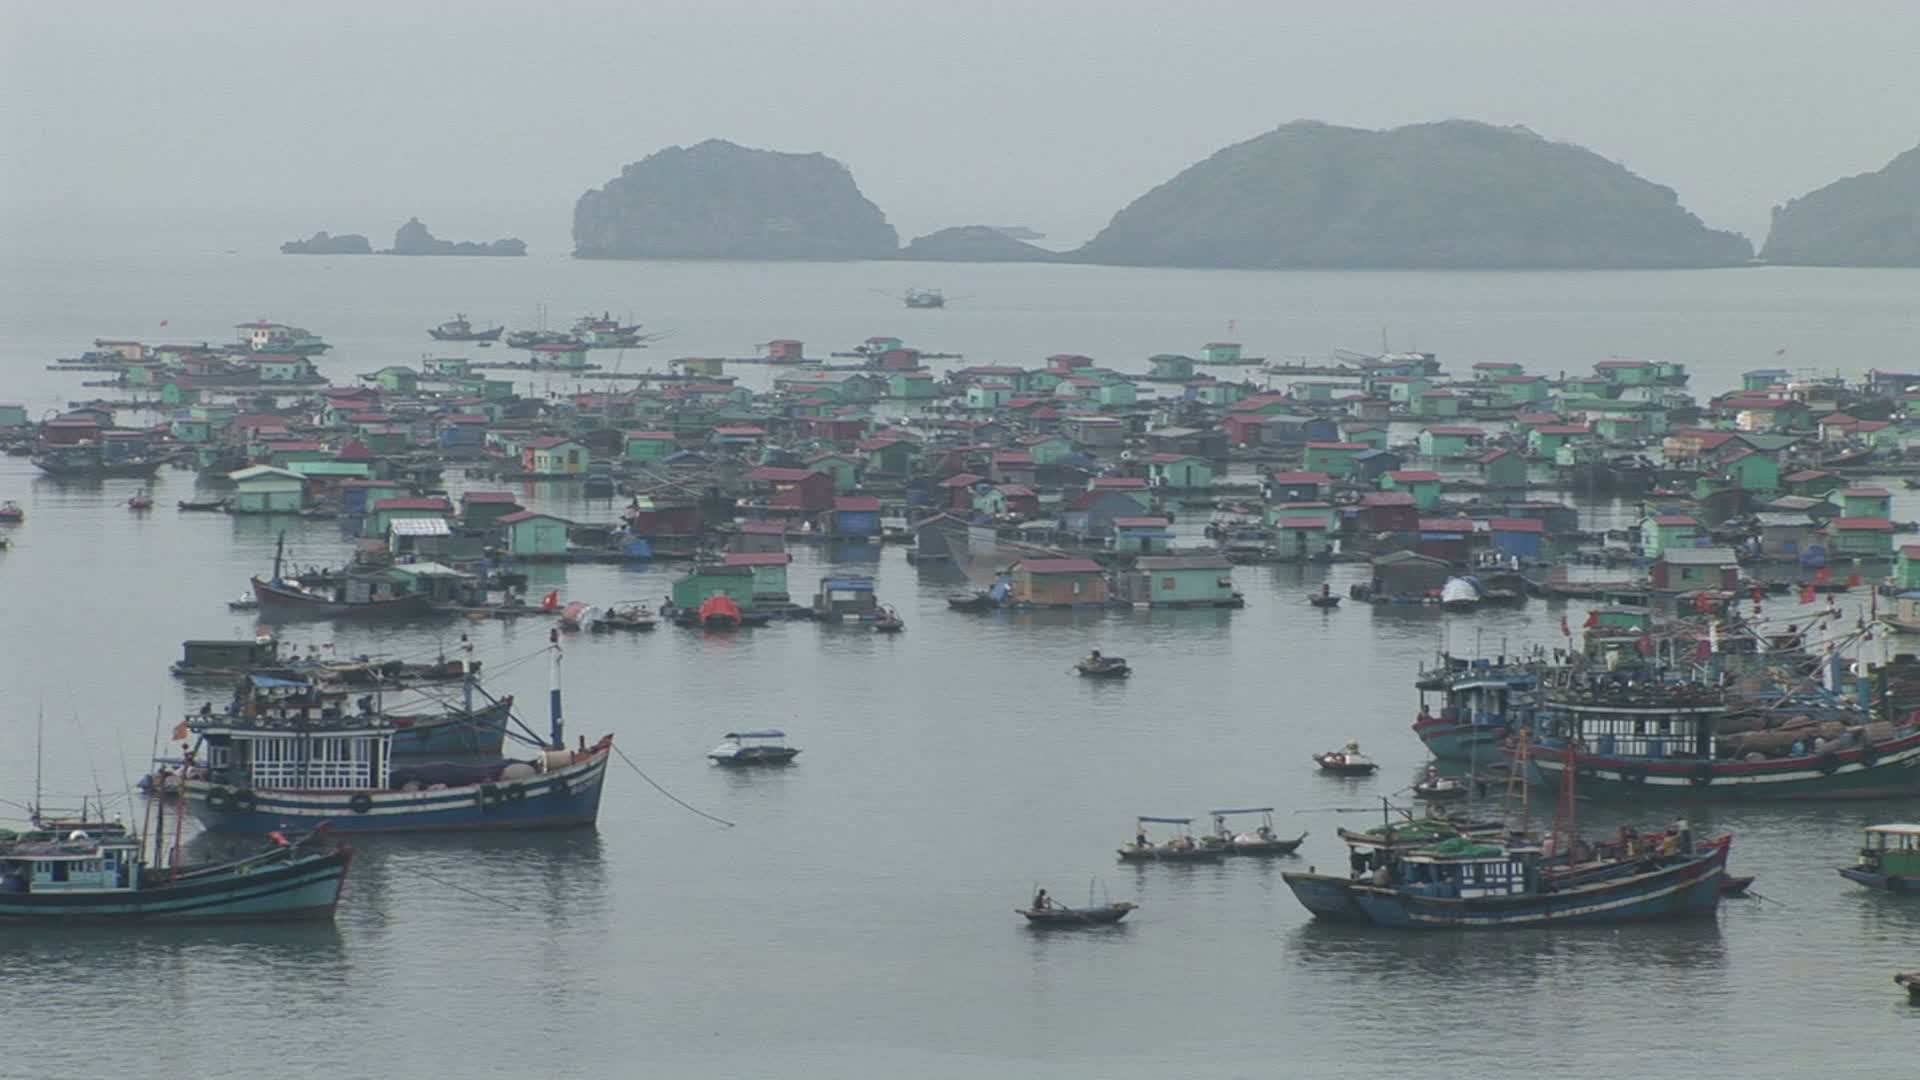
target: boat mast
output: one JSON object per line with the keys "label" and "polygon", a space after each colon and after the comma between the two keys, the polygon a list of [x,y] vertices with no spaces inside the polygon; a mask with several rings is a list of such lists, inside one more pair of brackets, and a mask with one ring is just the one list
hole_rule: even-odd
{"label": "boat mast", "polygon": [[560,645],[558,628],[550,629],[550,649],[551,655],[550,678],[550,720],[551,724],[550,745],[551,750],[565,750],[562,706],[561,673],[562,651]]}
{"label": "boat mast", "polygon": [[461,664],[463,688],[463,708],[470,715],[473,710],[473,691],[474,687],[472,669],[473,646],[468,634],[463,634],[461,638]]}
{"label": "boat mast", "polygon": [[42,788],[44,729],[44,704],[38,709],[36,736],[36,759],[34,801],[30,817],[36,826],[42,811]]}
{"label": "boat mast", "polygon": [[277,537],[273,571],[273,580],[276,584],[281,581],[282,561],[285,534],[283,530]]}

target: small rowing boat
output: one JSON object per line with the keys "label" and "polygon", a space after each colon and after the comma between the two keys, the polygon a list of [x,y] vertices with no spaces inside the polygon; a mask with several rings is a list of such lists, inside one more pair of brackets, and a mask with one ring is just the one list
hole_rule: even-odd
{"label": "small rowing boat", "polygon": [[1377,763],[1360,753],[1358,742],[1350,742],[1342,749],[1314,755],[1313,759],[1322,771],[1337,776],[1354,777],[1370,775],[1378,769]]}
{"label": "small rowing boat", "polygon": [[1114,924],[1120,921],[1139,906],[1131,902],[1121,901],[1093,907],[1075,908],[1060,906],[1014,909],[1026,918],[1030,926],[1046,928],[1075,928]]}

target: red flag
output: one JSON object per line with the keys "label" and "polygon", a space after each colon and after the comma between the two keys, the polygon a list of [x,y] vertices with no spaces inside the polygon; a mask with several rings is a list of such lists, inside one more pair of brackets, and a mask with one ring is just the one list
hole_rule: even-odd
{"label": "red flag", "polygon": [[188,723],[183,720],[172,730],[172,741],[181,741],[186,740],[189,736],[189,730]]}
{"label": "red flag", "polygon": [[542,608],[546,610],[551,610],[559,607],[559,595],[556,589],[546,594],[542,601]]}
{"label": "red flag", "polygon": [[1643,631],[1637,643],[1637,650],[1644,656],[1651,656],[1654,651],[1654,643],[1650,633]]}
{"label": "red flag", "polygon": [[1857,573],[1849,576],[1846,584],[1849,589],[1858,588],[1862,583],[1862,578]]}
{"label": "red flag", "polygon": [[1590,610],[1583,624],[1584,628],[1592,628],[1599,626],[1599,618],[1597,610]]}
{"label": "red flag", "polygon": [[1814,604],[1816,595],[1813,585],[1805,585],[1801,592],[1801,603],[1805,605]]}

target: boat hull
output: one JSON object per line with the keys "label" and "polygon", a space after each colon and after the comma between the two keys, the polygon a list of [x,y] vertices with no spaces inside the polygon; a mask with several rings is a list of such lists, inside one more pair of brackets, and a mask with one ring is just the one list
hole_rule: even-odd
{"label": "boat hull", "polygon": [[1723,843],[1713,855],[1656,871],[1559,891],[1513,896],[1456,899],[1418,895],[1404,890],[1357,883],[1353,888],[1353,901],[1372,925],[1394,929],[1506,929],[1568,925],[1601,925],[1708,916],[1718,909],[1728,847]]}
{"label": "boat hull", "polygon": [[1480,724],[1451,724],[1442,722],[1423,726],[1416,724],[1414,730],[1435,759],[1461,762],[1490,761],[1498,756],[1498,747],[1508,731],[1504,726]]}
{"label": "boat hull", "polygon": [[1281,876],[1295,896],[1314,918],[1325,921],[1345,923],[1364,923],[1369,920],[1354,899],[1355,882],[1350,879],[1327,875],[1287,872]]}
{"label": "boat hull", "polygon": [[1116,924],[1137,907],[1131,903],[1123,902],[1095,908],[1074,909],[1070,908],[1028,909],[1018,909],[1034,928],[1078,928]]}
{"label": "boat hull", "polygon": [[[436,790],[347,792],[268,789],[246,792],[196,779],[186,784],[189,807],[209,831],[260,834],[287,829],[312,829],[324,824],[337,833],[375,833],[491,830],[524,830],[589,827],[595,824],[611,750],[599,750],[587,760],[524,780],[447,787]],[[355,797],[365,795],[364,809],[354,809]]]}
{"label": "boat hull", "polygon": [[131,892],[109,891],[75,894],[47,893],[0,893],[0,923],[41,925],[320,920],[332,919],[352,856],[351,849],[344,849],[241,872],[189,874],[174,882],[161,881]]}
{"label": "boat hull", "polygon": [[1920,878],[1891,875],[1856,867],[1841,867],[1837,872],[1846,879],[1868,887],[1895,893],[1920,893]]}
{"label": "boat hull", "polygon": [[[1876,799],[1920,795],[1920,730],[1870,748],[1856,748],[1800,757],[1753,762],[1623,758],[1583,755],[1577,761],[1576,789],[1581,796],[1592,798],[1708,801]],[[1535,748],[1532,763],[1547,786],[1559,788],[1568,765],[1559,749]]]}
{"label": "boat hull", "polygon": [[395,598],[357,603],[333,602],[256,578],[251,583],[261,614],[283,618],[406,618],[429,614],[431,597],[424,593],[406,594]]}

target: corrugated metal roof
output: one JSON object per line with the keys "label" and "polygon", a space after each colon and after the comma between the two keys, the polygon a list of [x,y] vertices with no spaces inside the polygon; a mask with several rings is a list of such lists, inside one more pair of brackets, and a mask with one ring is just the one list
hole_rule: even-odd
{"label": "corrugated metal roof", "polygon": [[394,520],[389,527],[393,535],[408,537],[428,537],[451,536],[450,525],[442,518],[412,518]]}

